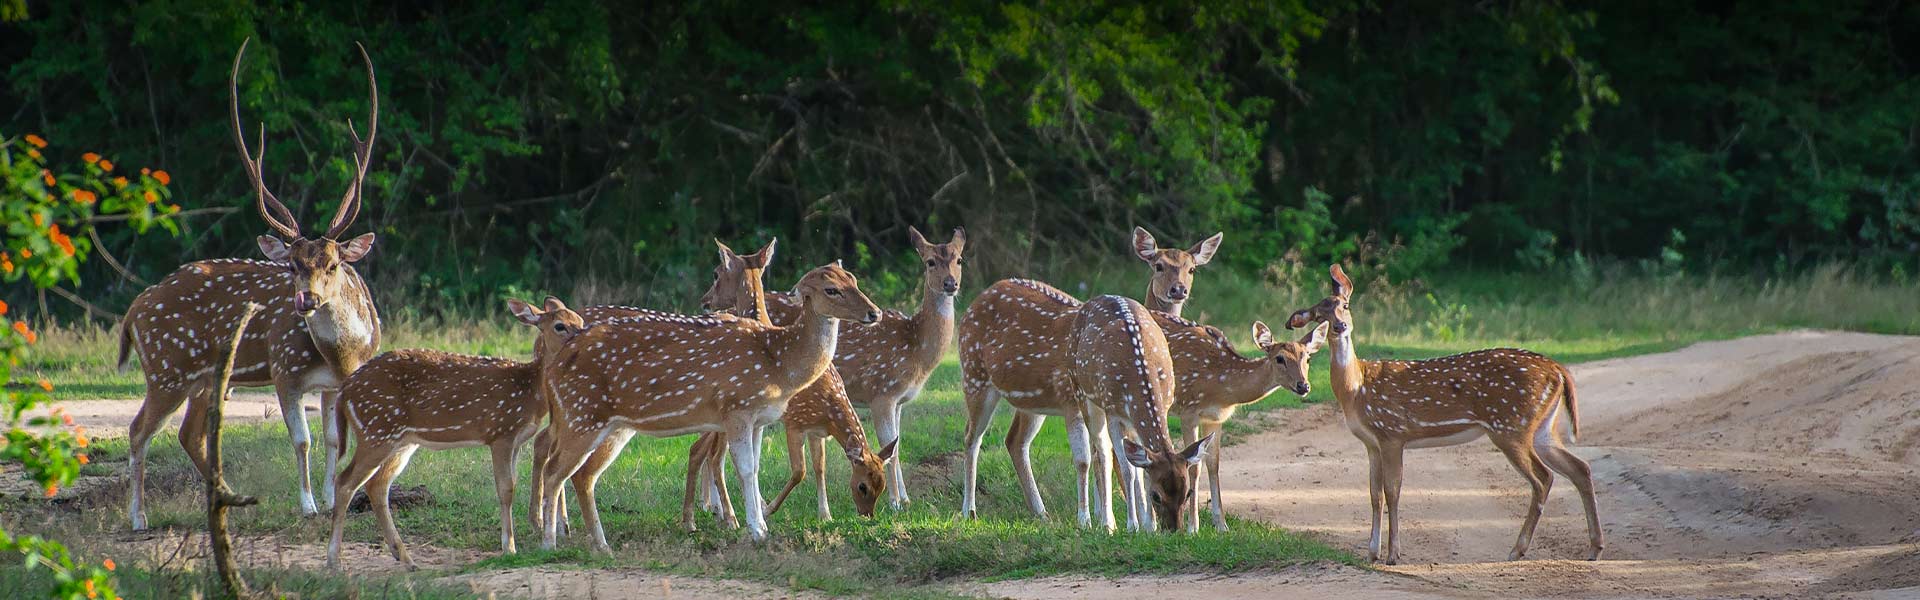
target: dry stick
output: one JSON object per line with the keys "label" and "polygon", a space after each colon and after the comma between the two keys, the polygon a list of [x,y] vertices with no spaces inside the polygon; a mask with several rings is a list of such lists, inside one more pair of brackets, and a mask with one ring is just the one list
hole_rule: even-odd
{"label": "dry stick", "polygon": [[228,530],[227,508],[256,505],[258,499],[233,494],[224,481],[223,462],[220,448],[223,413],[235,356],[248,323],[263,306],[248,301],[245,306],[214,378],[213,399],[207,411],[206,455],[211,476],[206,482],[209,535],[213,558],[228,596],[237,598],[246,593],[246,585],[240,576],[232,554],[232,542]]}

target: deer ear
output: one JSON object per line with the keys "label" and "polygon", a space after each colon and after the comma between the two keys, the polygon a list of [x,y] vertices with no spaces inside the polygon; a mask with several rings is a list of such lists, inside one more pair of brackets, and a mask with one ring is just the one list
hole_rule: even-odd
{"label": "deer ear", "polygon": [[1299,342],[1303,347],[1303,352],[1310,355],[1316,352],[1322,348],[1326,342],[1329,325],[1323,322],[1317,326],[1300,339]]}
{"label": "deer ear", "polygon": [[1189,252],[1193,256],[1196,266],[1206,265],[1210,261],[1222,243],[1224,233],[1220,232],[1215,234],[1193,247]]}
{"label": "deer ear", "polygon": [[544,302],[544,312],[554,312],[567,309],[567,307],[559,298],[549,295]]}
{"label": "deer ear", "polygon": [[890,462],[895,460],[897,447],[898,438],[884,446],[877,455],[884,463]]}
{"label": "deer ear", "polygon": [[1292,314],[1285,325],[1289,329],[1297,329],[1306,325],[1311,319],[1311,309],[1302,309]]}
{"label": "deer ear", "polygon": [[341,244],[340,251],[342,260],[349,263],[357,262],[369,253],[375,241],[375,234],[370,232],[355,237]]}
{"label": "deer ear", "polygon": [[1336,263],[1330,266],[1330,275],[1332,279],[1334,295],[1342,297],[1350,297],[1353,287],[1349,279],[1339,264]]}
{"label": "deer ear", "polygon": [[1153,236],[1141,227],[1135,226],[1133,234],[1133,246],[1137,257],[1141,260],[1151,262],[1157,257],[1158,248]]}
{"label": "deer ear", "polygon": [[1255,320],[1251,328],[1253,339],[1258,346],[1264,347],[1272,345],[1273,341],[1273,336],[1271,330],[1263,321]]}
{"label": "deer ear", "polygon": [[924,252],[933,244],[928,242],[922,233],[918,231],[915,227],[909,226],[909,231],[910,239],[916,250]]}
{"label": "deer ear", "polygon": [[1208,449],[1212,442],[1215,434],[1210,434],[1195,442],[1179,453],[1178,457],[1189,465],[1193,465],[1198,464],[1207,453]]}
{"label": "deer ear", "polygon": [[1131,439],[1123,438],[1123,453],[1130,464],[1143,469],[1151,466],[1151,459],[1146,449],[1137,444]]}
{"label": "deer ear", "polygon": [[272,236],[263,235],[257,237],[257,242],[262,253],[264,255],[271,260],[278,261],[286,260],[290,253],[290,248],[281,240]]}
{"label": "deer ear", "polygon": [[777,237],[769,240],[766,246],[759,250],[755,255],[758,259],[758,263],[763,267],[771,263],[774,256],[777,244]]}
{"label": "deer ear", "polygon": [[836,259],[832,265],[833,267],[838,268],[844,270],[843,261],[840,259]]}
{"label": "deer ear", "polygon": [[542,312],[535,308],[530,304],[519,299],[508,299],[508,305],[511,313],[516,319],[525,324],[532,326],[537,326]]}
{"label": "deer ear", "polygon": [[959,254],[965,248],[966,242],[966,233],[963,227],[956,227],[953,231],[948,245],[954,250],[955,254]]}
{"label": "deer ear", "polygon": [[717,239],[713,240],[718,248],[720,260],[722,264],[731,264],[732,261],[737,258],[737,254],[728,246]]}

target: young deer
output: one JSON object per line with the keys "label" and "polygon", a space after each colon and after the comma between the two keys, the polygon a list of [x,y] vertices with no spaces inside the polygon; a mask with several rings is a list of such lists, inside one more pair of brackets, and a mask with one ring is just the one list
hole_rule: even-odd
{"label": "young deer", "polygon": [[[787,484],[768,508],[769,515],[777,512],[791,492],[807,477],[810,462],[817,489],[817,515],[823,520],[832,520],[827,498],[825,438],[831,437],[840,445],[851,464],[851,492],[857,515],[871,517],[879,494],[885,490],[884,469],[896,450],[891,443],[877,454],[870,452],[865,433],[836,369],[831,368],[817,381],[794,396],[782,418],[791,470]],[[754,316],[764,324],[771,324],[767,315],[763,282],[764,270],[774,251],[774,242],[752,255],[741,256],[717,241],[722,263],[716,269],[716,278],[701,300],[704,306],[713,307],[725,302],[735,315]],[[718,507],[727,522],[732,522],[732,510],[720,475],[726,450],[717,434],[705,433],[690,452],[688,486],[683,503],[683,522],[692,531],[694,497],[698,489],[714,490],[707,497],[719,497]]]}
{"label": "young deer", "polygon": [[[321,392],[328,473],[333,472],[341,433],[334,419],[338,388],[348,375],[378,352],[381,323],[364,281],[351,265],[366,256],[375,242],[373,233],[341,240],[362,206],[362,182],[370,166],[378,116],[378,92],[371,60],[361,46],[371,94],[368,138],[361,140],[349,121],[348,130],[353,142],[355,174],[323,237],[306,239],[295,217],[266,186],[261,161],[265,151],[262,131],[260,154],[250,154],[240,122],[237,81],[246,46],[244,41],[234,60],[230,81],[233,132],[260,214],[280,237],[259,236],[259,249],[272,262],[225,259],[187,263],[137,296],[122,321],[118,363],[123,370],[137,349],[146,384],[146,396],[129,429],[129,514],[134,530],[145,530],[144,491],[146,457],[151,438],[184,401],[189,407],[178,437],[192,463],[206,475],[204,410],[215,394],[210,379],[222,354],[214,347],[246,302],[268,307],[248,326],[237,351],[231,383],[235,387],[273,386],[293,445],[303,515],[317,514],[308,462],[310,437],[301,399],[306,392]],[[323,489],[328,506],[335,502],[331,486]]]}
{"label": "young deer", "polygon": [[1223,240],[1223,233],[1217,233],[1188,250],[1172,249],[1160,249],[1151,234],[1142,228],[1135,226],[1132,242],[1135,255],[1154,269],[1145,302],[1146,307],[1152,310],[1179,316],[1191,292],[1193,273],[1199,267],[1208,264]]}
{"label": "young deer", "polygon": [[[962,279],[962,255],[967,242],[964,228],[955,228],[948,244],[932,244],[916,229],[908,227],[913,247],[924,265],[921,304],[914,315],[889,310],[885,319],[877,326],[849,329],[841,339],[834,363],[854,404],[869,407],[880,444],[898,448],[902,407],[917,396],[955,338],[954,301]],[[901,510],[911,501],[906,491],[902,459],[889,462],[887,486],[891,508]],[[790,323],[800,315],[800,306],[793,294],[771,294],[768,306],[774,324]],[[711,310],[726,308],[730,304],[706,303]]]}
{"label": "young deer", "polygon": [[[1265,323],[1257,321],[1252,324],[1253,339],[1261,348],[1262,356],[1243,358],[1217,329],[1161,313],[1153,314],[1165,336],[1177,377],[1175,402],[1171,410],[1182,422],[1184,444],[1204,438],[1212,439],[1205,466],[1212,493],[1210,502],[1215,529],[1227,531],[1220,490],[1219,463],[1222,452],[1222,428],[1240,406],[1259,401],[1276,390],[1285,389],[1305,397],[1308,392],[1308,359],[1326,343],[1326,326],[1317,327],[1297,341],[1276,342]],[[1198,502],[1192,504],[1188,529],[1197,531],[1200,507]],[[1197,485],[1199,466],[1195,466],[1189,476]]]}
{"label": "young deer", "polygon": [[[1111,505],[1112,480],[1106,452],[1110,436],[1121,440],[1113,453],[1126,462],[1119,466],[1131,530],[1144,530],[1156,521],[1162,531],[1182,530],[1187,504],[1194,500],[1189,468],[1199,463],[1212,437],[1205,437],[1176,452],[1167,429],[1167,412],[1173,405],[1176,383],[1175,369],[1165,336],[1147,309],[1131,299],[1110,295],[1095,298],[1076,311],[1072,322],[1070,379],[1089,427],[1106,426],[1092,431],[1090,453],[1101,462],[1094,500],[1102,522],[1110,531],[1114,526]],[[1085,468],[1081,469],[1082,505],[1087,501]]]}
{"label": "young deer", "polygon": [[1588,560],[1597,560],[1603,548],[1589,464],[1565,449],[1555,426],[1564,404],[1570,432],[1577,437],[1579,428],[1573,377],[1566,367],[1544,356],[1519,349],[1491,349],[1420,361],[1368,361],[1356,359],[1349,302],[1353,286],[1337,263],[1330,268],[1333,293],[1318,304],[1293,314],[1288,325],[1295,328],[1316,321],[1331,325],[1333,361],[1332,384],[1347,425],[1368,449],[1370,460],[1370,499],[1372,507],[1371,560],[1380,560],[1382,499],[1388,518],[1386,563],[1398,563],[1398,514],[1404,449],[1459,445],[1486,435],[1532,486],[1532,499],[1509,561],[1524,556],[1557,472],[1571,480],[1582,496],[1589,534]]}
{"label": "young deer", "polygon": [[[542,385],[550,398],[552,450],[543,467],[543,506],[557,507],[559,484],[571,476],[585,526],[592,532],[596,550],[610,552],[593,500],[597,478],[636,432],[663,437],[724,430],[742,488],[749,536],[757,541],[766,539],[765,515],[757,480],[763,428],[781,416],[794,393],[814,383],[831,366],[841,318],[875,324],[882,318],[879,309],[859,290],[855,278],[836,263],[809,271],[795,288],[808,314],[787,327],[775,327],[731,316],[705,317],[650,314],[602,322],[542,359]],[[553,548],[558,532],[557,510],[545,510],[543,548]]]}
{"label": "young deer", "polygon": [[[582,318],[551,296],[541,309],[514,298],[507,303],[516,320],[536,328],[535,360],[531,362],[412,349],[387,352],[366,363],[343,383],[340,400],[356,444],[353,457],[334,480],[335,489],[347,499],[364,485],[385,540],[396,559],[411,568],[415,567],[394,525],[388,503],[388,490],[418,448],[443,449],[480,445],[490,447],[499,506],[502,550],[515,553],[512,517],[515,469],[519,450],[547,416],[549,406],[537,391],[541,357],[585,330]],[[337,502],[333,508],[332,535],[328,550],[328,566],[337,568],[349,502]],[[540,495],[540,479],[533,480],[533,495]]]}

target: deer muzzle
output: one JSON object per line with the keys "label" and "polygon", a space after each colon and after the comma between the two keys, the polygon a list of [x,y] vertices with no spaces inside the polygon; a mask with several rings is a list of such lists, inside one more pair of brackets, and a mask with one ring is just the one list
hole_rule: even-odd
{"label": "deer muzzle", "polygon": [[295,311],[303,315],[311,314],[318,308],[320,303],[315,295],[310,291],[297,291],[294,295],[293,300]]}

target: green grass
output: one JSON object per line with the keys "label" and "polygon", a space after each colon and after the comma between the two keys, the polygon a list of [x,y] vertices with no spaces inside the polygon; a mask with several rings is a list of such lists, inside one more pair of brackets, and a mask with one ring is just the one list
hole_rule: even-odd
{"label": "green grass", "polygon": [[[1062,573],[1103,574],[1248,570],[1321,560],[1353,563],[1352,556],[1261,523],[1235,520],[1233,532],[1170,536],[1090,533],[1071,524],[1077,499],[1064,433],[1057,418],[1050,421],[1034,444],[1034,465],[1053,518],[1042,522],[1029,515],[1000,442],[1009,416],[1002,408],[985,445],[980,472],[980,521],[957,519],[964,419],[955,365],[950,357],[908,412],[902,456],[911,467],[912,510],[867,521],[850,514],[844,465],[831,460],[830,492],[839,520],[824,524],[812,518],[813,487],[804,484],[771,521],[773,541],[755,546],[701,516],[702,532],[686,535],[676,526],[688,438],[636,438],[602,481],[600,503],[615,556],[588,557],[579,536],[566,541],[562,550],[488,559],[466,570],[541,564],[587,568],[632,566],[691,575],[736,577],[837,594],[942,595],[938,582],[954,578],[1010,578]],[[1493,346],[1522,346],[1571,362],[1668,350],[1698,341],[1803,327],[1920,334],[1920,312],[1910,310],[1920,286],[1890,283],[1844,268],[1828,267],[1785,278],[1690,277],[1605,267],[1581,272],[1531,274],[1456,271],[1411,286],[1364,282],[1353,304],[1361,356],[1415,358]],[[410,543],[495,551],[498,536],[488,459],[481,449],[419,453],[398,486],[426,485],[436,495],[433,504],[397,512],[400,530]],[[326,522],[296,517],[290,452],[279,424],[231,427],[227,444],[230,460],[232,486],[263,498],[262,507],[240,511],[235,522],[241,533],[279,535],[296,542],[323,542]],[[1260,280],[1202,272],[1187,316],[1220,326],[1245,347],[1253,318],[1279,326],[1290,312],[1325,295],[1323,271],[1294,267]],[[30,369],[52,380],[64,397],[138,394],[133,376],[111,373],[114,338],[101,330],[46,329]],[[387,347],[422,347],[525,357],[531,342],[529,332],[492,317],[473,323],[390,320]],[[150,486],[149,516],[155,526],[195,530],[203,524],[198,487]],[[124,528],[121,497],[114,495],[93,510],[60,513],[61,530],[83,534]],[[154,441],[152,470],[194,481],[172,436]],[[1135,270],[1112,268],[1087,272],[1086,289],[1125,292],[1141,283]],[[788,475],[783,442],[769,440],[760,485],[771,497]],[[378,543],[372,519],[356,514],[347,529],[350,542]],[[1300,398],[1280,393],[1242,411],[1242,415],[1301,406]],[[1234,442],[1254,429],[1245,415],[1229,426],[1224,461],[1231,465]],[[1323,357],[1314,362],[1312,403],[1329,400]],[[98,443],[95,462],[124,460],[125,441]],[[525,524],[525,500],[517,505],[521,548],[535,548],[538,538]],[[1055,280],[1072,293],[1088,295],[1079,281]]]}
{"label": "green grass", "polygon": [[[279,598],[349,598],[411,600],[469,599],[476,596],[466,588],[433,583],[422,578],[408,577],[360,577],[294,570],[262,569],[242,569],[242,577],[249,582],[249,589],[262,597]],[[114,591],[123,598],[151,599],[221,597],[221,584],[213,571],[155,570],[122,566],[115,574]],[[0,587],[12,598],[49,598],[53,586],[45,571],[27,571],[14,564],[0,566]]]}

